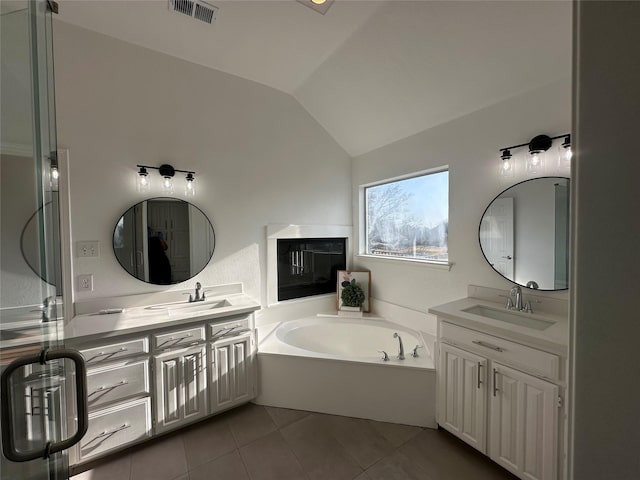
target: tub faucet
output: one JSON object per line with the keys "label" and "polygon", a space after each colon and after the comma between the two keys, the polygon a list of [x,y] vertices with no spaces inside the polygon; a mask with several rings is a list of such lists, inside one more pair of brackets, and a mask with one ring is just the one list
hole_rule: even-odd
{"label": "tub faucet", "polygon": [[396,332],[395,332],[393,336],[393,337],[398,339],[399,343],[399,353],[397,358],[400,360],[404,360],[405,359],[404,350],[402,339],[400,335]]}
{"label": "tub faucet", "polygon": [[189,301],[190,303],[194,302],[203,301],[205,300],[205,296],[204,291],[201,296],[200,291],[202,287],[200,282],[197,282],[195,288],[195,296],[194,298],[191,294],[189,297]]}

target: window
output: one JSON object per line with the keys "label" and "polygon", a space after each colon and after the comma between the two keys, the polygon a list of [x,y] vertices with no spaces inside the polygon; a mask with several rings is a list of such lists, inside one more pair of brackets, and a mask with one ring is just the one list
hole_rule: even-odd
{"label": "window", "polygon": [[364,191],[365,229],[365,254],[369,255],[393,257],[440,262],[448,262],[448,170],[440,171],[366,187]]}

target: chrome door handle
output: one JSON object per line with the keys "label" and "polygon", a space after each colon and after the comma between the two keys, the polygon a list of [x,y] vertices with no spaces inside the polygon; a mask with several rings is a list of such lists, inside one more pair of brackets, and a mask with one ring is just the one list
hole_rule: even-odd
{"label": "chrome door handle", "polygon": [[497,385],[497,378],[498,372],[496,368],[494,368],[493,371],[493,396],[496,397],[497,395],[498,390]]}
{"label": "chrome door handle", "polygon": [[498,352],[504,352],[504,349],[482,341],[473,340],[472,343],[483,347],[491,349]]}
{"label": "chrome door handle", "polygon": [[[17,359],[8,365],[0,377],[0,381],[3,394],[0,398],[0,415],[3,428],[1,432],[2,440],[2,449],[6,458],[15,462],[24,462],[40,458],[48,458],[53,454],[69,448],[79,442],[88,430],[88,404],[85,360],[79,351],[68,349],[53,350],[43,349],[39,355],[30,356]],[[77,433],[67,439],[59,442],[47,442],[43,449],[26,452],[19,451],[16,447],[13,435],[13,425],[14,411],[11,399],[10,378],[13,372],[24,366],[38,363],[44,365],[50,360],[63,359],[66,358],[71,359],[75,364],[76,398],[78,421]]]}
{"label": "chrome door handle", "polygon": [[481,370],[482,366],[483,366],[481,362],[478,362],[478,366],[477,383],[477,388],[480,389],[481,387],[482,382],[481,379]]}

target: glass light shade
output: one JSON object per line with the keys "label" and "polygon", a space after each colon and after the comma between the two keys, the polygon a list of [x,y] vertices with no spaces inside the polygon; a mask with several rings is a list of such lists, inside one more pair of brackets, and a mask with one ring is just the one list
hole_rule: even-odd
{"label": "glass light shade", "polygon": [[568,170],[571,166],[571,161],[573,154],[570,146],[561,145],[558,149],[558,168]]}
{"label": "glass light shade", "polygon": [[136,181],[137,191],[140,193],[148,193],[150,190],[150,180],[148,174],[145,169],[145,172],[138,172],[136,175]]}
{"label": "glass light shade", "polygon": [[317,5],[321,5],[325,3],[327,1],[325,0],[311,0],[311,2]]}
{"label": "glass light shade", "polygon": [[50,185],[52,189],[52,190],[57,191],[58,187],[59,173],[58,167],[52,166],[50,170]]}
{"label": "glass light shade", "polygon": [[529,174],[537,174],[543,171],[544,168],[545,152],[535,152],[530,154],[526,161],[526,172]]}
{"label": "glass light shade", "polygon": [[195,178],[187,176],[186,180],[185,181],[185,196],[189,197],[189,196],[193,197],[196,193],[196,189]]}
{"label": "glass light shade", "polygon": [[514,175],[515,169],[515,161],[511,154],[510,150],[502,150],[499,174],[504,177],[509,177]]}
{"label": "glass light shade", "polygon": [[162,181],[162,191],[164,194],[173,195],[174,191],[174,186],[173,177],[165,176]]}
{"label": "glass light shade", "polygon": [[514,176],[515,167],[513,158],[503,158],[505,159],[501,159],[500,170],[500,175],[504,177]]}

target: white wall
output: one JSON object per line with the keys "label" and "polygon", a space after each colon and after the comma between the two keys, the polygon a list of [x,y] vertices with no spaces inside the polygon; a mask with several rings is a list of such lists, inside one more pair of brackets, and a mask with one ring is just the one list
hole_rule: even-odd
{"label": "white wall", "polygon": [[638,358],[638,344],[640,337],[640,318],[638,300],[640,289],[640,195],[638,191],[640,164],[638,157],[638,131],[640,117],[640,2],[595,2],[577,2],[575,21],[575,53],[574,118],[576,146],[574,204],[571,318],[572,330],[571,386],[573,393],[571,478],[577,480],[634,480],[640,478],[640,422],[638,418],[640,406],[640,362]]}
{"label": "white wall", "polygon": [[[142,199],[135,189],[135,164],[159,165],[166,162],[177,168],[195,169],[199,193],[193,202],[211,219],[216,235],[216,247],[211,264],[195,278],[171,289],[190,288],[199,280],[204,286],[242,281],[247,293],[265,305],[265,241],[267,224],[351,224],[349,157],[292,97],[267,87],[57,21],[54,26],[58,140],[70,151],[72,241],[99,240],[101,249],[100,258],[74,258],[74,275],[91,272],[94,276],[94,292],[76,294],[76,300],[116,295],[159,291],[165,288],[146,284],[132,277],[121,268],[113,254],[111,238],[116,222],[125,210]],[[159,196],[157,172],[150,172],[154,184],[150,196]]]}
{"label": "white wall", "polygon": [[[422,312],[432,306],[466,296],[466,285],[475,284],[506,289],[512,285],[495,272],[484,259],[479,246],[478,227],[483,211],[496,195],[509,186],[525,179],[521,162],[516,165],[516,175],[505,181],[498,176],[500,147],[527,142],[537,134],[557,135],[569,132],[571,106],[570,79],[561,81],[481,110],[355,158],[352,162],[354,219],[359,219],[358,189],[362,185],[449,164],[450,177],[449,260],[453,265],[450,271],[425,265],[385,259],[355,258],[354,266],[372,271],[372,296],[377,300],[404,306]],[[554,175],[558,173],[553,164],[543,175]],[[553,295],[565,299],[567,292],[557,292]]]}

